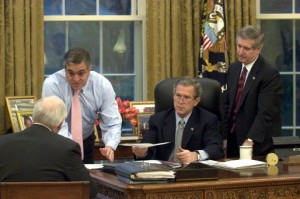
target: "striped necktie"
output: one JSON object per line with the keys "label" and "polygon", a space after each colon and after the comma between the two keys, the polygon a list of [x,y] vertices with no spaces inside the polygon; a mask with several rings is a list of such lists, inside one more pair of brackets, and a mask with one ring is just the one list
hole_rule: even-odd
{"label": "striped necktie", "polygon": [[244,66],[239,80],[238,83],[237,91],[234,103],[233,116],[232,114],[231,128],[230,132],[233,133],[235,131],[236,123],[236,116],[239,103],[241,95],[242,95],[243,90],[246,79],[247,73],[248,72],[246,66]]}

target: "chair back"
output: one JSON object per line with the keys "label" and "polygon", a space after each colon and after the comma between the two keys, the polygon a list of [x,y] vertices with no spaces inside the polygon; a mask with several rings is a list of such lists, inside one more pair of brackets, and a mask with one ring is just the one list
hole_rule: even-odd
{"label": "chair back", "polygon": [[42,199],[40,198],[47,199],[89,199],[89,181],[68,181],[66,182],[0,182],[0,199]]}
{"label": "chair back", "polygon": [[[200,83],[202,87],[203,92],[202,93],[201,99],[198,105],[199,106],[204,109],[213,113],[218,116],[218,120],[222,122],[223,116],[223,107],[221,91],[221,86],[219,82],[215,80],[208,78],[197,78]],[[154,91],[155,107],[155,111],[156,113],[170,108],[173,107],[173,86],[175,82],[176,82],[178,78],[168,78],[160,81],[159,81],[155,87]]]}

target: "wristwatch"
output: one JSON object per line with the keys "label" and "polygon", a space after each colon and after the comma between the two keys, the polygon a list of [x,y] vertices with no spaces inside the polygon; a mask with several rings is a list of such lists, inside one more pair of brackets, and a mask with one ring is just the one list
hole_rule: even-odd
{"label": "wristwatch", "polygon": [[197,154],[197,161],[199,161],[201,157],[199,151],[195,151]]}

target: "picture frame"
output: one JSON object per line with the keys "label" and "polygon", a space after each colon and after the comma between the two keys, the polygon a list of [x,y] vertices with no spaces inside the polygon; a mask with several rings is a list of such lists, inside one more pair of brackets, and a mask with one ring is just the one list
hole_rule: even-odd
{"label": "picture frame", "polygon": [[152,115],[155,111],[155,106],[154,101],[134,101],[130,102],[130,107],[134,107],[138,109],[139,111],[139,113],[152,113]]}
{"label": "picture frame", "polygon": [[17,115],[18,121],[20,128],[21,131],[31,126],[33,122],[32,119],[32,113],[34,112],[30,111],[17,111]]}
{"label": "picture frame", "polygon": [[137,116],[138,126],[137,124],[137,129],[138,137],[141,138],[142,138],[143,134],[147,133],[149,129],[149,120],[150,116],[154,114],[155,113],[139,113]]}
{"label": "picture frame", "polygon": [[34,105],[36,102],[36,97],[34,96],[7,96],[9,97],[5,97],[6,101],[6,104],[12,127],[12,131],[14,132],[18,132],[21,131],[21,128],[18,117],[18,112],[32,112],[34,107]]}

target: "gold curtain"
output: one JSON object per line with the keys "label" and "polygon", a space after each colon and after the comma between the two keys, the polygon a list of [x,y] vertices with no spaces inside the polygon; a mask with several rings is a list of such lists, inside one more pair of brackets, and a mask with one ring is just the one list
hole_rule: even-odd
{"label": "gold curtain", "polygon": [[200,24],[199,20],[200,10],[200,0],[147,0],[147,54],[148,100],[154,100],[153,94],[154,88],[158,81],[165,78],[184,76],[195,76],[197,73],[197,68],[199,49],[198,45],[199,43],[199,30]]}
{"label": "gold curtain", "polygon": [[39,0],[1,0],[0,7],[0,58],[1,62],[0,73],[0,134],[4,134],[11,125],[6,106],[5,99],[6,96],[35,96],[39,98],[41,94],[42,85],[44,77],[44,40],[43,17],[43,1]]}
{"label": "gold curtain", "polygon": [[[206,0],[147,0],[147,59],[148,94],[147,95],[149,100],[154,100],[154,88],[158,81],[165,78],[183,76],[187,75],[196,77],[197,73],[199,52],[200,28],[200,15],[202,12],[203,5]],[[236,60],[236,47],[235,40],[236,34],[244,25],[256,25],[256,0],[224,0],[225,6],[226,28],[226,37],[228,48],[228,60],[229,64]]]}
{"label": "gold curtain", "polygon": [[236,60],[236,35],[239,30],[244,26],[249,25],[256,25],[256,0],[226,0],[225,3],[226,28],[226,36],[228,48],[228,60],[230,64]]}

